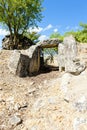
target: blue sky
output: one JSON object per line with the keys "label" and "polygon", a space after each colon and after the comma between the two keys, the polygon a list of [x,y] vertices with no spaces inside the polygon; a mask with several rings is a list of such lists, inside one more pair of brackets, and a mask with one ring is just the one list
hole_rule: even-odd
{"label": "blue sky", "polygon": [[[54,32],[58,32],[62,34],[67,31],[73,30],[77,30],[79,28],[79,24],[80,22],[87,23],[87,0],[44,0],[43,5],[43,6],[45,9],[43,13],[44,18],[42,19],[41,23],[38,23],[38,29],[35,28],[34,30],[41,34],[40,40],[42,40],[49,37],[50,34]],[[5,30],[1,29],[0,30],[0,42],[1,44],[1,40],[7,32]]]}
{"label": "blue sky", "polygon": [[46,31],[42,32],[42,34],[48,36],[52,33],[57,31],[62,34],[67,31],[74,30],[80,29],[79,28],[79,24],[80,22],[87,23],[87,0],[44,0],[43,6],[45,7],[45,11],[43,13],[44,17],[42,21],[39,25],[44,28],[50,25],[50,28]]}

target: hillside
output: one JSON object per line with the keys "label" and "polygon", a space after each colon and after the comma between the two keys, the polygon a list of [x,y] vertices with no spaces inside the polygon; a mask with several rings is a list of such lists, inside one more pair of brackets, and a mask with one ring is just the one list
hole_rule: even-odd
{"label": "hillside", "polygon": [[[68,73],[56,71],[52,71],[48,73],[43,73],[36,76],[23,78],[19,78],[19,77],[11,73],[10,72],[8,68],[8,62],[11,55],[13,51],[3,50],[1,50],[0,53],[0,130],[49,130],[47,129],[54,130],[86,130],[87,128],[87,69],[80,74],[80,75],[76,76]],[[87,49],[81,49],[84,51],[80,52],[80,56],[82,57],[87,54],[86,53]],[[87,60],[85,58],[84,56],[84,60]]]}

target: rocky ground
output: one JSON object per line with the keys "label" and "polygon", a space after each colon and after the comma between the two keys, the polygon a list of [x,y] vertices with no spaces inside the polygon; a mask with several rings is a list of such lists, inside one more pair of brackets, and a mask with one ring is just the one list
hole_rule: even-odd
{"label": "rocky ground", "polygon": [[43,73],[36,76],[23,78],[19,78],[18,76],[14,75],[10,72],[8,68],[8,64],[9,58],[12,53],[12,51],[2,50],[0,52],[0,130],[49,130],[47,129],[54,130],[87,130],[87,69],[77,76],[72,75],[68,73],[63,72],[59,73],[58,71],[52,71],[48,73]]}

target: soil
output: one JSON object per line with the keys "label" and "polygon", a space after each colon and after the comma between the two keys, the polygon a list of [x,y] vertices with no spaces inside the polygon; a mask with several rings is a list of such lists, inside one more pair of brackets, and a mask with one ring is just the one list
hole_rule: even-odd
{"label": "soil", "polygon": [[47,129],[54,130],[87,130],[87,109],[83,108],[84,104],[81,106],[83,110],[79,111],[79,108],[74,106],[77,101],[81,98],[82,103],[84,103],[86,99],[85,99],[87,96],[86,91],[87,93],[87,68],[82,74],[78,76],[74,76],[72,75],[70,80],[68,82],[68,86],[65,82],[64,87],[67,85],[67,92],[65,93],[61,87],[62,76],[66,73],[64,72],[59,73],[59,71],[54,69],[55,70],[52,69],[48,72],[43,72],[35,76],[29,77],[21,78],[11,73],[8,68],[8,62],[11,55],[13,51],[5,50],[1,50],[0,53],[0,130],[49,130]]}

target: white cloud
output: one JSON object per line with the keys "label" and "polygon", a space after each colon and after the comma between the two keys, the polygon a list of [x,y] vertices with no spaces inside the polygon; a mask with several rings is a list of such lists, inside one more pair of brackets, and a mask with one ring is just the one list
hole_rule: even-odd
{"label": "white cloud", "polygon": [[58,29],[57,28],[52,31],[57,32],[58,32]]}
{"label": "white cloud", "polygon": [[4,29],[0,29],[0,35],[2,36],[10,34],[8,33],[10,32]]}
{"label": "white cloud", "polygon": [[48,26],[43,29],[43,31],[46,31],[54,27],[50,24]]}
{"label": "white cloud", "polygon": [[41,41],[48,39],[49,38],[45,35],[41,35],[39,38],[40,42]]}
{"label": "white cloud", "polygon": [[26,31],[32,33],[33,32],[37,32],[38,33],[46,31],[54,27],[50,24],[44,28],[40,27],[38,27],[30,28]]}
{"label": "white cloud", "polygon": [[40,33],[43,29],[44,28],[39,27],[33,27],[35,28],[30,28],[26,31],[31,33],[34,32]]}

